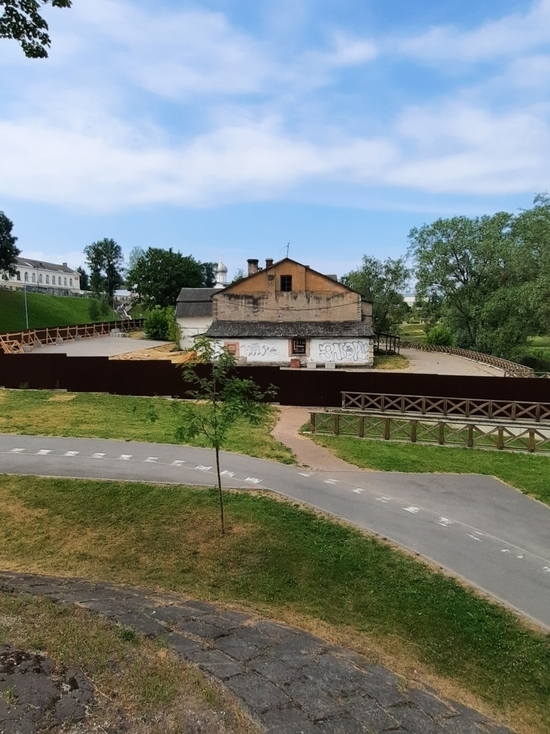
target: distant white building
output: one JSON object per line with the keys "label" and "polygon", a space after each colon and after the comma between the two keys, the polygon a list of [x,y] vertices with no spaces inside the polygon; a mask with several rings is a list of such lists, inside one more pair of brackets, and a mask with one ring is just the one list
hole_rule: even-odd
{"label": "distant white building", "polygon": [[12,276],[2,272],[0,285],[11,290],[19,290],[25,287],[31,290],[56,295],[77,295],[81,293],[80,286],[80,274],[68,266],[67,263],[55,264],[17,256],[15,264],[16,274]]}
{"label": "distant white building", "polygon": [[227,267],[220,260],[216,272],[216,282],[214,288],[182,288],[178,297],[176,307],[176,319],[181,331],[180,345],[183,350],[193,347],[195,337],[206,332],[213,320],[212,311],[212,296],[227,287]]}

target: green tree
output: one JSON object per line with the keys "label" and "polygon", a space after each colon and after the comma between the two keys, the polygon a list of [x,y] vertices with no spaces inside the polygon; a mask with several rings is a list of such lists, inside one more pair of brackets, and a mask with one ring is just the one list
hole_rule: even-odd
{"label": "green tree", "polygon": [[181,287],[203,287],[205,274],[203,269],[203,265],[191,256],[184,256],[180,253],[158,248],[149,248],[136,259],[133,266],[128,270],[126,280],[130,288],[138,293],[139,301],[147,308],[152,308],[156,306],[163,308],[175,306]]}
{"label": "green tree", "polygon": [[90,288],[98,299],[105,292],[111,301],[115,290],[124,283],[123,273],[123,264],[124,260],[121,248],[113,239],[105,238],[103,240],[97,241],[83,249],[90,272]]}
{"label": "green tree", "polygon": [[166,341],[172,341],[179,349],[180,335],[180,330],[176,320],[174,307],[168,307],[162,308],[158,307],[154,307],[149,313],[144,325],[144,331],[147,337],[151,339]]}
{"label": "green tree", "polygon": [[529,335],[539,332],[549,322],[544,310],[550,295],[545,273],[550,273],[550,205],[547,196],[536,197],[533,209],[524,211],[517,215],[501,212],[491,216],[439,219],[431,224],[411,230],[409,253],[416,263],[417,299],[437,305],[442,322],[451,329],[456,345],[509,358],[520,356]]}
{"label": "green tree", "polygon": [[388,258],[384,261],[365,255],[362,266],[356,270],[351,271],[342,277],[342,282],[349,287],[358,292],[373,304],[373,328],[379,332],[397,332],[408,311],[407,305],[402,294],[407,288],[410,278],[410,271],[406,266],[404,259],[400,258],[395,260]]}
{"label": "green tree", "polygon": [[76,269],[80,276],[80,289],[85,291],[89,290],[89,277],[87,272],[81,266]]}
{"label": "green tree", "polygon": [[14,275],[16,271],[14,265],[17,257],[21,252],[15,245],[17,238],[12,235],[13,222],[0,210],[0,273],[4,273],[8,275]]}
{"label": "green tree", "polygon": [[231,282],[231,284],[234,284],[239,282],[243,280],[247,277],[245,271],[242,269],[237,269]]}
{"label": "green tree", "polygon": [[[268,407],[264,402],[265,398],[274,394],[275,388],[271,387],[264,393],[252,379],[242,379],[235,375],[236,360],[232,354],[214,344],[207,337],[201,336],[196,339],[193,359],[184,365],[182,370],[184,380],[196,388],[187,390],[187,395],[199,404],[184,404],[181,410],[181,422],[176,434],[179,441],[187,441],[199,435],[203,435],[215,452],[215,458],[220,509],[221,534],[225,534],[224,509],[220,465],[220,451],[225,445],[230,428],[239,420],[245,420],[251,424],[258,425],[265,419]],[[211,368],[205,377],[200,377],[196,368],[208,364]]]}
{"label": "green tree", "polygon": [[[3,8],[3,12],[0,18],[0,38],[14,39],[19,43],[25,55],[30,58],[48,58],[48,49],[51,43],[48,26],[41,14],[42,7],[48,4],[50,0],[1,0],[0,4]],[[51,6],[61,8],[70,8],[73,0],[51,0]]]}
{"label": "green tree", "polygon": [[203,273],[203,283],[204,287],[211,288],[215,286],[216,282],[217,267],[217,263],[211,262],[202,262],[201,266]]}

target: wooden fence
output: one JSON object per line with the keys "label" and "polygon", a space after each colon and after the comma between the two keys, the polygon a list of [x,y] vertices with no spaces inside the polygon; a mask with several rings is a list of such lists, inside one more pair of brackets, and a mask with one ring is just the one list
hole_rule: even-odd
{"label": "wooden fence", "polygon": [[420,419],[405,417],[393,417],[377,415],[360,415],[349,413],[327,412],[310,412],[310,429],[312,434],[320,434],[340,436],[351,436],[379,440],[429,444],[501,450],[550,453],[550,424],[547,428],[524,425],[511,426],[486,424],[465,420],[461,421]]}
{"label": "wooden fence", "polygon": [[143,328],[144,319],[129,319],[116,321],[101,322],[60,327],[52,327],[0,334],[0,351],[7,354],[11,354],[25,352],[24,347],[32,348],[40,345],[55,344],[61,341],[72,341],[78,339],[109,335],[112,330],[117,329],[124,332],[134,331]]}
{"label": "wooden fence", "polygon": [[431,345],[414,342],[409,342],[401,341],[401,348],[412,348],[424,351],[435,352],[448,353],[502,369],[505,377],[528,377],[533,378],[535,374],[532,368],[498,357],[471,350],[449,346]]}
{"label": "wooden fence", "polygon": [[356,392],[342,392],[342,409],[382,413],[417,414],[424,416],[434,415],[471,418],[503,419],[509,421],[541,421],[550,420],[550,403],[519,401],[488,400],[457,397],[444,397]]}

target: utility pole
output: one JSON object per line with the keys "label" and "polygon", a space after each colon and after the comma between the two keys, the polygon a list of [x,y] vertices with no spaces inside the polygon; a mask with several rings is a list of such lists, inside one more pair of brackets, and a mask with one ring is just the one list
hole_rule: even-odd
{"label": "utility pole", "polygon": [[286,246],[286,255],[287,259],[289,255],[289,248],[291,243],[289,241]]}

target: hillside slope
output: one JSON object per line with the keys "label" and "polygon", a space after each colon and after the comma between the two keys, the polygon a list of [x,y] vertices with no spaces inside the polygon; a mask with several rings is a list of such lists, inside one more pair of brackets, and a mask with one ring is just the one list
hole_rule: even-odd
{"label": "hillside slope", "polygon": [[[90,323],[89,308],[89,300],[84,298],[57,296],[34,293],[27,293],[27,300],[29,323],[29,328],[37,328],[72,325],[73,324]],[[0,333],[21,331],[26,329],[24,294],[20,292],[4,290],[0,289]],[[103,320],[107,321],[120,319],[119,315],[111,310]]]}

